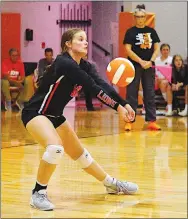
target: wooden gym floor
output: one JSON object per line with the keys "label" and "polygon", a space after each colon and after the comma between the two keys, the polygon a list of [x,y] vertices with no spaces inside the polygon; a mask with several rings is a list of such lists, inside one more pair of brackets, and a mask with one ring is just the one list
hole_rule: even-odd
{"label": "wooden gym floor", "polygon": [[138,116],[133,132],[125,133],[123,129],[123,124],[118,122],[118,115],[113,111],[108,109],[92,112],[83,111],[72,108],[67,108],[65,114],[80,138],[83,145],[89,150],[92,155],[105,169],[110,174],[120,179],[129,180],[135,182],[139,185],[139,192],[135,195],[130,196],[120,195],[119,196],[106,194],[103,185],[81,170],[76,163],[71,160],[65,155],[52,178],[48,188],[48,194],[50,199],[57,206],[54,212],[43,212],[30,208],[29,204],[30,194],[35,182],[38,165],[44,149],[38,146],[31,138],[22,124],[20,118],[20,113],[10,113],[2,112],[2,139],[1,162],[1,217],[4,218],[187,218],[187,118],[171,117],[172,118],[158,117],[158,122],[162,128],[162,132],[157,132],[147,131],[143,129],[144,123],[144,117]]}

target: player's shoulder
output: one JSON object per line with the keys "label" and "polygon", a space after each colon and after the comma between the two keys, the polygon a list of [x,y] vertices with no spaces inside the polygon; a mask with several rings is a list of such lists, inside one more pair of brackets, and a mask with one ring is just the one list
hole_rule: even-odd
{"label": "player's shoulder", "polygon": [[59,64],[60,63],[67,64],[71,64],[75,63],[75,62],[71,56],[66,52],[58,55],[57,56],[55,60],[55,63]]}
{"label": "player's shoulder", "polygon": [[80,65],[90,66],[91,64],[89,61],[82,58],[80,61]]}
{"label": "player's shoulder", "polygon": [[68,58],[66,54],[64,53],[58,55],[57,54],[56,61],[63,60],[67,60]]}
{"label": "player's shoulder", "polygon": [[90,62],[88,60],[82,59],[80,61],[80,65],[79,65],[81,69],[82,69],[87,72],[89,72],[91,68],[92,67]]}

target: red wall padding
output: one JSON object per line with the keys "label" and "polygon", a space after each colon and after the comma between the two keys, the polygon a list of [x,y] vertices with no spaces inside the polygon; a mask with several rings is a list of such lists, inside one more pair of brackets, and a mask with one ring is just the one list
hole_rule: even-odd
{"label": "red wall padding", "polygon": [[9,57],[9,56],[8,52],[10,48],[17,48],[20,52],[21,46],[21,15],[17,13],[2,13],[1,16],[1,56],[2,57],[1,60],[2,60]]}

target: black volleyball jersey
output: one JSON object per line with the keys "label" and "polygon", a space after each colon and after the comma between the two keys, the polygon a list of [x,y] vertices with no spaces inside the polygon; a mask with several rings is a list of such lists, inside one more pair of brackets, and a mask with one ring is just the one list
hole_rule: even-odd
{"label": "black volleyball jersey", "polygon": [[77,96],[79,92],[83,87],[91,92],[103,103],[112,108],[116,110],[119,104],[123,106],[128,102],[124,100],[116,93],[115,89],[102,79],[98,74],[95,67],[87,61],[81,59],[79,66],[76,61],[72,59],[72,57],[67,53],[65,53],[57,56],[54,62],[44,75],[40,84],[37,90],[33,96],[26,105],[23,109],[28,111],[32,110],[36,111],[40,114],[55,116],[61,116],[63,113],[63,109],[72,98]]}

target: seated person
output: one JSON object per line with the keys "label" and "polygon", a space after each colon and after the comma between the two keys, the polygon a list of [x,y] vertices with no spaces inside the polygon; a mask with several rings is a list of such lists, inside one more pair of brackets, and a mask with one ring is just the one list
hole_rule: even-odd
{"label": "seated person", "polygon": [[53,49],[51,48],[46,48],[45,51],[45,58],[43,58],[39,60],[37,74],[38,74],[37,77],[37,84],[40,83],[40,80],[43,76],[46,70],[53,62],[54,61],[53,56]]}
{"label": "seated person", "polygon": [[[24,65],[19,58],[19,54],[17,49],[13,48],[9,50],[9,54],[10,58],[7,59],[2,62],[2,70],[1,75],[2,81],[1,79],[2,88],[2,92],[5,99],[5,109],[9,111],[13,110],[12,109],[11,99],[10,88],[11,86],[19,88],[19,90],[18,94],[15,99],[16,104],[17,104],[20,109],[23,108],[23,99],[21,99],[21,92],[23,92],[24,88],[24,84],[25,74]],[[17,100],[18,102],[18,103],[16,102]]]}
{"label": "seated person", "polygon": [[[170,45],[165,43],[160,46],[160,48],[161,56],[156,58],[155,63],[156,66],[170,66],[172,62],[172,56],[169,56],[170,52]],[[166,91],[168,83],[168,82],[164,76],[160,71],[156,69],[155,84],[155,89],[160,89],[160,90],[165,101],[167,101],[167,96]],[[143,100],[143,92],[141,83],[140,82],[139,93]],[[143,105],[142,114],[145,114],[145,110]],[[158,113],[160,113],[159,111]]]}
{"label": "seated person", "polygon": [[179,112],[179,115],[182,116],[187,116],[188,114],[188,78],[187,65],[184,65],[184,63],[182,57],[179,55],[174,55],[172,62],[172,79],[171,84],[168,85],[167,90],[167,101],[168,103],[171,107],[169,107],[170,110],[168,115],[172,115],[172,106],[173,93],[176,94],[178,90],[184,89],[185,91],[185,107],[183,111]]}
{"label": "seated person", "polygon": [[[155,63],[156,66],[170,66],[172,62],[172,56],[168,55],[170,54],[170,45],[165,43],[163,44],[162,44],[160,48],[161,56],[156,58]],[[161,91],[163,97],[165,101],[167,101],[167,97],[166,90],[168,83],[168,82],[164,76],[160,71],[156,69],[156,87],[158,87]]]}

